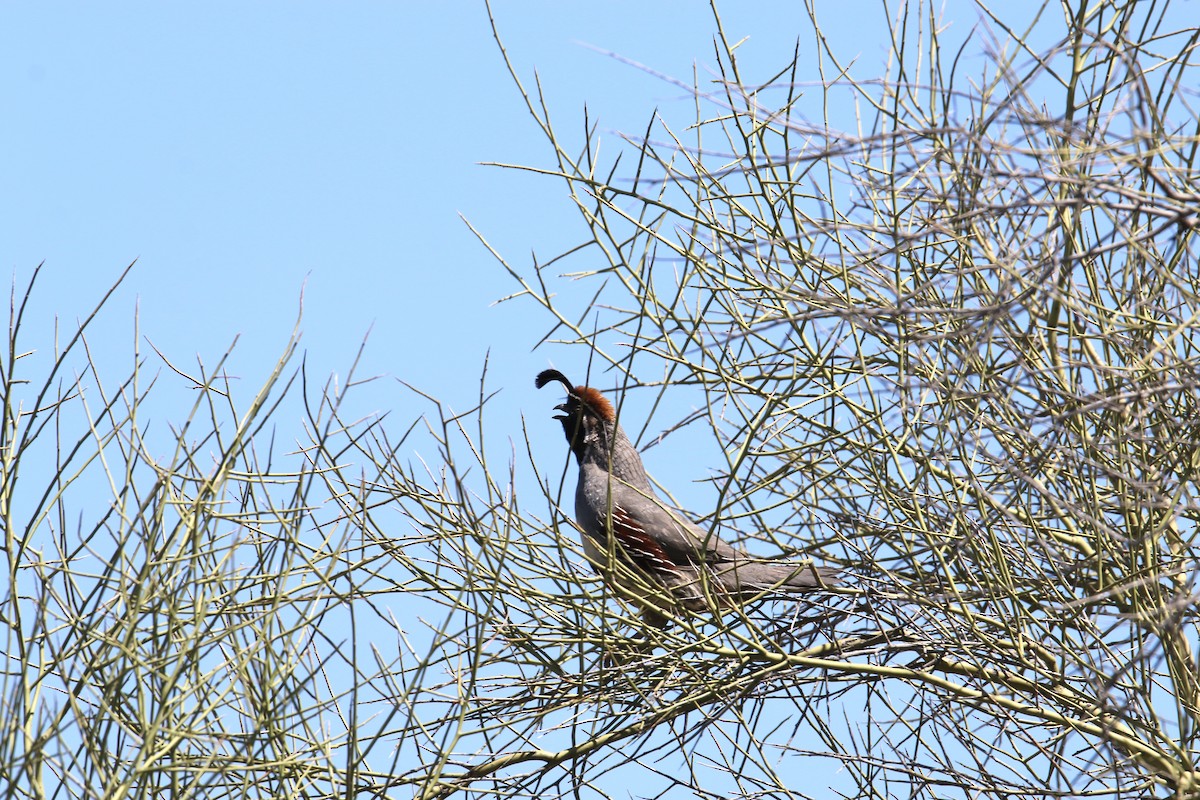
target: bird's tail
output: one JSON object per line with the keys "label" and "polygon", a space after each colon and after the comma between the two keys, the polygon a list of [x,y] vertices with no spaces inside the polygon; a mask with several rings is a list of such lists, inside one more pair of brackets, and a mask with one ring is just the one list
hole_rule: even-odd
{"label": "bird's tail", "polygon": [[718,579],[726,591],[736,595],[750,596],[768,592],[809,592],[828,588],[841,584],[840,571],[834,568],[805,564],[753,561],[748,559],[740,560],[719,572]]}

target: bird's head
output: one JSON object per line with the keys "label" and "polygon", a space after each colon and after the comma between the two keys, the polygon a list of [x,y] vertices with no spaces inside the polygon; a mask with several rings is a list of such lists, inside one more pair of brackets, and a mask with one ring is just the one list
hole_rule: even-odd
{"label": "bird's head", "polygon": [[564,432],[572,451],[580,463],[584,461],[589,448],[597,448],[596,453],[605,453],[615,440],[616,416],[612,404],[596,389],[584,385],[574,386],[559,370],[547,369],[538,374],[535,380],[535,386],[540,389],[552,382],[560,382],[567,389],[567,400],[554,408],[561,413],[553,417],[562,423]]}

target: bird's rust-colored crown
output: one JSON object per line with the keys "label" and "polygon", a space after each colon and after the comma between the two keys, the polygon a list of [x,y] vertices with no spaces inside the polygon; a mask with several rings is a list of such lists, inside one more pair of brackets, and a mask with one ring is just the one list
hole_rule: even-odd
{"label": "bird's rust-colored crown", "polygon": [[599,416],[606,421],[611,422],[615,421],[615,411],[610,401],[598,390],[591,387],[581,385],[575,388],[575,392],[581,401],[590,408]]}

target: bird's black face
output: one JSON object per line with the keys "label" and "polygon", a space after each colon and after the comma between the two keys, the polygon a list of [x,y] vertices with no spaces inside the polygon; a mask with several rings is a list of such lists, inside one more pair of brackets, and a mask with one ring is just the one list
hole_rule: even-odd
{"label": "bird's black face", "polygon": [[571,449],[578,461],[582,462],[589,432],[599,421],[590,418],[589,410],[576,396],[569,396],[567,401],[555,407],[556,411],[563,412],[553,417],[562,423],[565,436]]}

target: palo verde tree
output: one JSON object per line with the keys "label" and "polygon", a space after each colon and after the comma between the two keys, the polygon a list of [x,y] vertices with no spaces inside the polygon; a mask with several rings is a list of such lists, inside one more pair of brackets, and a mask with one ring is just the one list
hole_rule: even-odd
{"label": "palo verde tree", "polygon": [[[259,391],[239,394],[218,363],[191,368],[136,351],[127,375],[108,379],[93,365],[86,332],[103,307],[51,351],[27,344],[24,308],[35,282],[13,295],[7,349],[0,358],[0,512],[9,589],[0,605],[7,657],[0,683],[0,785],[14,797],[826,797],[1200,797],[1195,475],[1200,466],[1200,270],[1196,30],[1175,3],[1048,3],[1026,28],[980,4],[977,33],[951,48],[935,6],[915,1],[895,11],[887,70],[866,78],[824,39],[815,12],[801,47],[772,75],[746,75],[714,9],[716,77],[683,85],[697,101],[686,121],[659,114],[610,161],[601,162],[591,121],[579,146],[565,140],[541,97],[512,72],[553,159],[536,171],[567,186],[587,236],[563,256],[524,267],[495,254],[517,285],[509,301],[544,314],[556,359],[573,352],[591,384],[614,391],[624,426],[644,448],[711,454],[706,523],[756,553],[812,557],[845,570],[845,588],[800,602],[765,602],[723,618],[682,614],[663,630],[644,630],[636,610],[587,572],[570,519],[573,472],[560,441],[551,460],[509,419],[497,439],[489,375],[469,410],[413,394],[428,410],[418,419],[353,414],[355,381],[311,382],[292,337]],[[196,397],[165,437],[147,434],[144,412],[158,381],[182,381]],[[531,396],[531,424],[556,429],[528,374],[511,378]],[[836,108],[856,109],[852,123],[837,125]]]}

